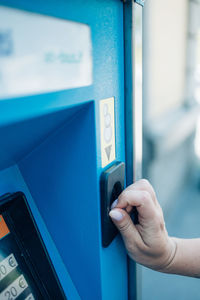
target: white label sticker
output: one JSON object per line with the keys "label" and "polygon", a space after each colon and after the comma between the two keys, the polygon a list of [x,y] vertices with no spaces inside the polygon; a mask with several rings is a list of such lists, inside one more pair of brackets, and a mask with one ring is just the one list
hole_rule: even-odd
{"label": "white label sticker", "polygon": [[0,98],[9,98],[15,96],[34,94],[92,85],[92,52],[90,27],[88,25],[27,12],[0,6]]}
{"label": "white label sticker", "polygon": [[28,285],[23,275],[21,275],[6,288],[0,295],[0,299],[2,300],[6,300],[10,299],[15,300],[28,286]]}
{"label": "white label sticker", "polygon": [[5,277],[14,269],[18,266],[18,264],[13,254],[10,254],[9,256],[4,259],[4,260],[0,262],[0,281]]}
{"label": "white label sticker", "polygon": [[101,140],[101,153],[102,167],[104,167],[114,160],[115,158],[115,123],[114,102],[114,97],[106,99],[100,101],[100,120]]}

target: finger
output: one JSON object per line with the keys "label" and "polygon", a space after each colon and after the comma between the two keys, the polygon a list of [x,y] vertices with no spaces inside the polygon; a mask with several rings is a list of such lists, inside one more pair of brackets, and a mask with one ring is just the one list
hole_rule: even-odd
{"label": "finger", "polygon": [[[133,206],[129,205],[125,208],[124,208],[127,212],[128,213],[130,214],[133,209]],[[118,199],[117,199],[112,203],[111,208],[111,210],[115,208],[116,207],[118,203]]]}
{"label": "finger", "polygon": [[121,209],[112,209],[109,214],[113,222],[116,226],[120,232],[125,243],[127,250],[131,252],[135,250],[133,249],[137,247],[138,243],[141,243],[141,238],[138,232],[129,215],[127,212]]}
{"label": "finger", "polygon": [[[133,207],[130,205],[129,205],[125,208],[124,209],[128,212],[126,213],[130,213],[132,211]],[[112,203],[111,208],[111,210],[115,208],[116,207],[118,203],[118,199],[117,199]]]}
{"label": "finger", "polygon": [[126,208],[129,206],[135,206],[140,216],[141,217],[147,219],[145,218],[149,218],[154,217],[155,213],[155,205],[150,194],[146,191],[134,190],[126,190],[126,191],[122,193],[118,199],[117,204],[115,202],[115,208],[122,208],[120,209]]}
{"label": "finger", "polygon": [[[121,198],[126,197],[127,193],[127,191],[136,190],[144,191],[148,192],[151,196],[154,203],[159,205],[158,201],[157,200],[155,192],[153,188],[149,182],[149,181],[145,179],[142,179],[135,182],[135,183],[130,185],[120,194],[118,198],[119,198],[121,202]],[[119,200],[117,199],[112,203],[111,208],[112,209],[116,207],[120,207],[118,204]],[[128,211],[131,211],[130,207],[129,209],[128,207]]]}
{"label": "finger", "polygon": [[126,211],[129,215],[133,209],[134,208],[130,205],[129,204],[126,208]]}
{"label": "finger", "polygon": [[155,192],[152,186],[149,181],[145,179],[140,179],[142,180],[139,180],[134,183],[126,188],[124,191],[129,190],[135,189],[136,190],[141,190],[141,191],[143,190],[149,192],[152,197],[153,200],[156,205],[158,203]]}

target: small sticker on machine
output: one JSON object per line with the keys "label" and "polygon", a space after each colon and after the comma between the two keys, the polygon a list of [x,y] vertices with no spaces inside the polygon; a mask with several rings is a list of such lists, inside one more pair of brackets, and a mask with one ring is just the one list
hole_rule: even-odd
{"label": "small sticker on machine", "polygon": [[114,97],[110,98],[108,98],[100,101],[100,121],[101,141],[101,157],[102,167],[104,167],[114,160],[115,158],[115,118],[114,101]]}
{"label": "small sticker on machine", "polygon": [[18,265],[18,264],[15,258],[14,254],[10,254],[10,255],[0,262],[0,281],[2,280],[15,269]]}
{"label": "small sticker on machine", "polygon": [[6,300],[10,299],[14,300],[20,296],[24,290],[28,287],[28,285],[23,275],[21,275],[8,286],[0,295],[0,299],[2,300]]}

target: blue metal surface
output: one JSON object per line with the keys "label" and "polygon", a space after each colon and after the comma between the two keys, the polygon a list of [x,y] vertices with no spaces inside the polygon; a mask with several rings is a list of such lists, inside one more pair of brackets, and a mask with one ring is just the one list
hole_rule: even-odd
{"label": "blue metal surface", "polygon": [[101,243],[100,204],[99,177],[102,171],[101,162],[99,116],[99,100],[115,96],[116,128],[116,160],[125,161],[124,137],[124,70],[123,27],[123,2],[116,0],[84,0],[69,1],[57,0],[40,1],[10,0],[0,2],[5,5],[33,12],[88,24],[91,28],[93,53],[93,86],[0,101],[0,138],[1,142],[0,161],[1,193],[22,190],[28,195],[28,199],[42,235],[65,292],[69,299],[101,299],[118,300],[127,299],[127,266],[126,253],[119,235],[108,248],[103,249]]}

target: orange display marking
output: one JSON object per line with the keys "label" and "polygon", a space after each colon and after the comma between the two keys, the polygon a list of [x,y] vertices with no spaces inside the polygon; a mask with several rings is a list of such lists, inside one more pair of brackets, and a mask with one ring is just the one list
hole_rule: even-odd
{"label": "orange display marking", "polygon": [[10,234],[10,232],[4,219],[2,215],[0,215],[0,239],[1,239],[7,235],[9,232]]}

